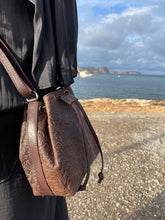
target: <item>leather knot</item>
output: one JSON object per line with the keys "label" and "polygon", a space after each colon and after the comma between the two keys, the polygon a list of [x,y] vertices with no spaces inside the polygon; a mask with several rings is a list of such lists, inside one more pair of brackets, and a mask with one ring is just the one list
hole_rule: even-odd
{"label": "leather knot", "polygon": [[101,172],[99,172],[98,176],[99,178],[98,183],[101,183],[104,178],[104,174]]}
{"label": "leather knot", "polygon": [[77,190],[80,191],[85,191],[86,190],[86,186],[84,185],[80,185],[79,189]]}

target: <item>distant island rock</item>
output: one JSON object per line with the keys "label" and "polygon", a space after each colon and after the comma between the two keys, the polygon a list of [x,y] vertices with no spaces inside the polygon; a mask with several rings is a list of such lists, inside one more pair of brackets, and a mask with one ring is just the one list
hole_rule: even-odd
{"label": "distant island rock", "polygon": [[111,74],[126,75],[141,75],[141,73],[137,71],[126,71],[120,72],[118,71],[110,72],[108,68],[106,67],[95,68],[93,67],[78,67],[78,72],[80,73],[84,73],[84,71],[86,75],[91,74],[89,75],[94,74]]}
{"label": "distant island rock", "polygon": [[112,74],[127,75],[141,75],[141,73],[137,71],[128,71],[120,72],[114,71],[116,72],[109,72]]}
{"label": "distant island rock", "polygon": [[107,67],[93,68],[95,67],[78,67],[78,72],[82,72],[85,71],[90,74],[101,74],[99,73],[104,74],[109,74],[110,73]]}

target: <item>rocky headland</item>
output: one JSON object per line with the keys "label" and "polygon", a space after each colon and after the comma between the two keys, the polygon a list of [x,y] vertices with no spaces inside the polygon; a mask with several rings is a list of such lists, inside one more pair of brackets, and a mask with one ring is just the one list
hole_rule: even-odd
{"label": "rocky headland", "polygon": [[126,75],[141,75],[141,73],[140,72],[131,70],[132,71],[119,71],[121,72],[117,71],[111,71],[113,72],[109,71],[110,70],[106,67],[95,68],[93,67],[78,67],[78,72],[84,72],[85,70],[86,74],[111,74]]}
{"label": "rocky headland", "polygon": [[93,68],[95,67],[78,67],[78,72],[87,71],[87,73],[94,74],[109,74],[110,73],[107,67]]}

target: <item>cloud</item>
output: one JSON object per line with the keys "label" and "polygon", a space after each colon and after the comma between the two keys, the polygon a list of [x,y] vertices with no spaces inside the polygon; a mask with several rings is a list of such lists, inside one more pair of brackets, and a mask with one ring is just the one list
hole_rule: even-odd
{"label": "cloud", "polygon": [[[90,2],[85,0],[78,0],[79,28],[78,55],[78,62],[83,66],[107,66],[111,70],[137,70],[144,73],[148,70],[156,73],[157,70],[161,71],[165,73],[164,59],[165,53],[165,15],[162,13],[165,9],[165,4],[161,1],[158,2],[153,0],[144,5],[142,1],[138,1],[138,4],[132,5],[129,0],[126,5],[122,0],[109,1],[103,0],[105,1],[91,0]],[[93,12],[97,8],[97,13]],[[100,7],[100,14],[99,11],[99,5]],[[114,9],[116,5],[116,11]],[[106,11],[102,9],[106,8]]]}

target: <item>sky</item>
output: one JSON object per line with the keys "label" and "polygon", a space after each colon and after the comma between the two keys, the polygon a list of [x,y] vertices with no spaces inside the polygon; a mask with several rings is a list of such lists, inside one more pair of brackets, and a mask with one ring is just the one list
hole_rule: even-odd
{"label": "sky", "polygon": [[78,42],[78,66],[82,67],[86,66],[99,67],[108,67],[110,71],[124,71],[133,70],[141,72],[143,74],[150,74],[165,75],[165,0],[77,0],[79,29]]}

